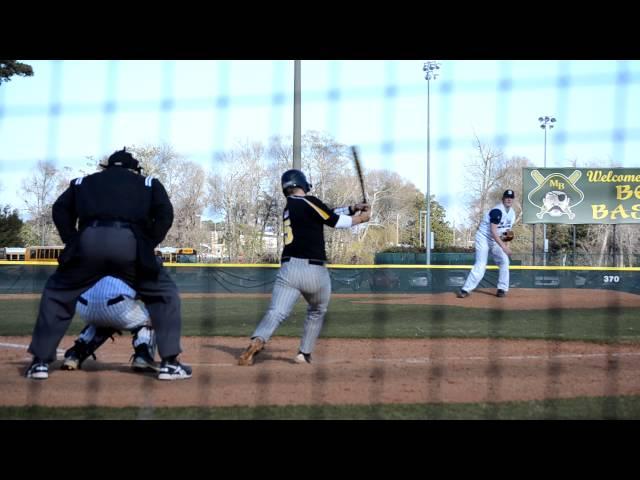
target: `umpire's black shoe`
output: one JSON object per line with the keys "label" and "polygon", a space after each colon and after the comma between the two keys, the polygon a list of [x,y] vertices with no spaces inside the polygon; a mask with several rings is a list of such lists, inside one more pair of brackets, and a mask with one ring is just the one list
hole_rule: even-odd
{"label": "umpire's black shoe", "polygon": [[469,292],[466,291],[462,289],[460,289],[457,294],[457,297],[460,298],[465,298],[469,296]]}
{"label": "umpire's black shoe", "polygon": [[506,296],[506,292],[504,290],[500,289],[498,289],[496,295],[498,297],[504,297]]}
{"label": "umpire's black shoe", "polygon": [[192,374],[192,370],[190,366],[184,365],[180,363],[177,359],[172,360],[163,360],[161,363],[158,375],[158,380],[169,380],[186,379],[191,378]]}
{"label": "umpire's black shoe", "polygon": [[25,377],[35,379],[48,379],[48,374],[49,368],[47,363],[34,358],[32,362],[28,368],[25,373]]}

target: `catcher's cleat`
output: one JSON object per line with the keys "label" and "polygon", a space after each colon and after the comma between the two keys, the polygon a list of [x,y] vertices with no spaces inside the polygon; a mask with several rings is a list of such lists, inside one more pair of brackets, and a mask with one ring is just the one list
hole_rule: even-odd
{"label": "catcher's cleat", "polygon": [[96,357],[92,350],[95,344],[88,344],[80,340],[76,340],[73,347],[67,350],[64,355],[64,360],[61,369],[64,370],[78,370],[82,368],[82,365],[87,358],[92,357],[96,360]]}
{"label": "catcher's cleat", "polygon": [[460,298],[465,298],[469,296],[469,292],[466,291],[462,289],[460,289],[457,294],[457,297]]}
{"label": "catcher's cleat", "polygon": [[38,379],[42,380],[48,378],[48,364],[39,360],[35,357],[25,373],[26,378]]}
{"label": "catcher's cleat", "polygon": [[311,364],[311,354],[303,353],[300,350],[294,359],[294,362],[300,364]]}
{"label": "catcher's cleat", "polygon": [[252,339],[250,344],[244,352],[240,356],[238,360],[238,365],[243,366],[248,366],[253,364],[255,355],[261,351],[264,347],[264,342],[261,338],[255,337],[257,338]]}
{"label": "catcher's cleat", "polygon": [[500,289],[498,289],[496,295],[498,297],[504,297],[506,296],[506,292],[504,290]]}
{"label": "catcher's cleat", "polygon": [[147,345],[140,345],[135,348],[135,352],[132,356],[132,360],[131,367],[134,371],[141,372],[149,371],[154,372],[158,372],[160,369],[159,365],[154,361],[148,349]]}
{"label": "catcher's cleat", "polygon": [[81,363],[79,359],[73,351],[68,351],[68,356],[65,356],[63,363],[60,368],[63,370],[71,371],[80,369]]}
{"label": "catcher's cleat", "polygon": [[75,340],[74,345],[65,352],[64,357],[65,359],[61,368],[63,370],[74,370],[81,369],[84,362],[87,358],[92,357],[95,361],[96,357],[95,352],[109,337],[114,341],[113,336],[115,333],[122,334],[119,331],[110,327],[97,327],[93,325],[87,325],[82,331],[78,339]]}

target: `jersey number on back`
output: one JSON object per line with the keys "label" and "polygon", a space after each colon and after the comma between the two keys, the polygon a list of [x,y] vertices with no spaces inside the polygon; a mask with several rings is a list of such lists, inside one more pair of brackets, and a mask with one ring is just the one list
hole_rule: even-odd
{"label": "jersey number on back", "polygon": [[293,232],[291,226],[291,221],[288,217],[284,222],[284,244],[287,245],[291,244],[293,240]]}

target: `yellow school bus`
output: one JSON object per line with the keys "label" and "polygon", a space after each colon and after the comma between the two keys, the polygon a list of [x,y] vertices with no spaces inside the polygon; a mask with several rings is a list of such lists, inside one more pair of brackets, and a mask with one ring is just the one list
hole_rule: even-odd
{"label": "yellow school bus", "polygon": [[197,250],[192,248],[163,247],[155,249],[155,254],[163,259],[163,262],[168,263],[197,263]]}
{"label": "yellow school bus", "polygon": [[23,247],[2,247],[0,250],[0,260],[11,261],[25,261],[25,252],[27,250]]}
{"label": "yellow school bus", "polygon": [[64,248],[64,246],[32,246],[30,247],[26,247],[25,251],[25,255],[24,259],[27,261],[36,261],[57,262],[57,260]]}

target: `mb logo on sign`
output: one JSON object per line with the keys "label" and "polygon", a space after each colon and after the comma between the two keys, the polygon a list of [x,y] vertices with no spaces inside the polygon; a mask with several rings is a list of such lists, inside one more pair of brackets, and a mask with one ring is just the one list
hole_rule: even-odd
{"label": "mb logo on sign", "polygon": [[528,201],[540,210],[535,214],[538,219],[542,219],[546,216],[553,217],[559,217],[566,215],[571,221],[576,217],[571,208],[581,203],[584,199],[584,194],[575,184],[582,175],[581,170],[575,170],[568,177],[561,173],[552,173],[545,177],[537,170],[532,170],[531,175],[537,186],[528,193]]}

